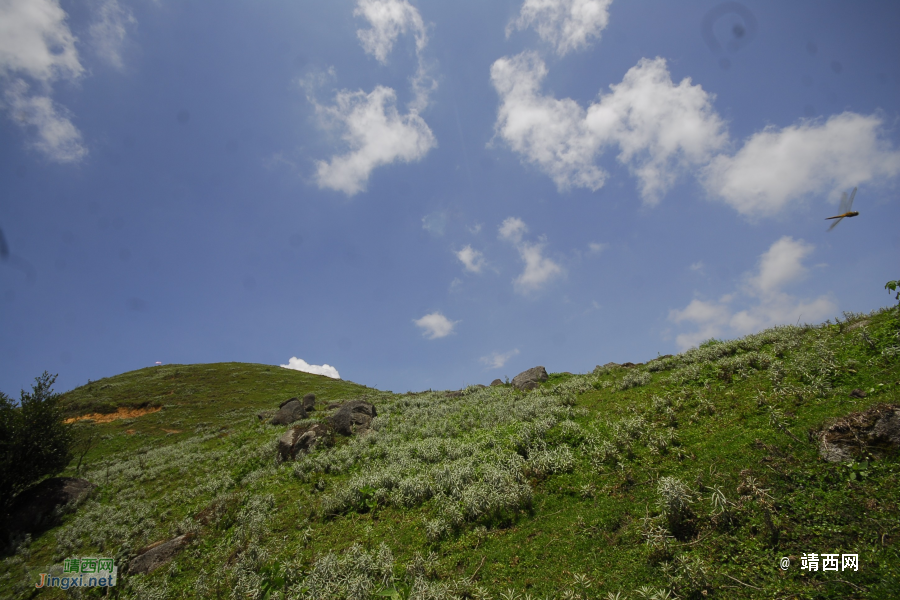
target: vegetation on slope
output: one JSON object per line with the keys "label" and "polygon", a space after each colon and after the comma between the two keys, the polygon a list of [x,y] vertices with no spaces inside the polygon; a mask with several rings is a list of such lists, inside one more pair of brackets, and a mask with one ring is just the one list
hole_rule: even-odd
{"label": "vegetation on slope", "polygon": [[[695,350],[636,366],[599,368],[588,375],[554,374],[541,388],[525,393],[506,386],[400,395],[274,367],[233,363],[150,368],[91,383],[64,396],[69,416],[156,404],[163,410],[134,419],[92,424],[100,440],[83,456],[82,476],[99,485],[90,498],[71,510],[61,525],[23,543],[2,565],[0,589],[12,597],[29,597],[42,567],[76,556],[115,556],[120,582],[109,595],[124,598],[549,598],[893,598],[900,587],[900,466],[896,452],[862,457],[852,464],[822,462],[813,434],[833,419],[883,403],[897,403],[900,374],[900,316],[892,309],[813,327],[780,327],[730,342],[711,340]],[[369,431],[279,465],[274,446],[285,427],[267,425],[256,413],[310,392],[317,394],[317,410],[307,422],[323,419],[328,402],[365,397],[379,411]],[[167,565],[147,575],[121,575],[128,560],[144,545],[185,533],[193,534],[191,543]],[[800,568],[801,554],[858,554],[859,570],[809,572]],[[79,589],[67,594],[98,598],[102,590]],[[48,598],[67,595],[59,589],[39,592]]]}

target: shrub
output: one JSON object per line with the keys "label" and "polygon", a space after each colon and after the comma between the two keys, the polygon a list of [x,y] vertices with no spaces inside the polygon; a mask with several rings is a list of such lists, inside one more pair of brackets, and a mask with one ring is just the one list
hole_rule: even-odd
{"label": "shrub", "polygon": [[15,496],[48,475],[55,475],[66,467],[70,459],[71,432],[69,426],[64,424],[59,406],[59,395],[53,393],[51,387],[56,378],[45,371],[36,381],[31,395],[22,390],[18,407],[4,394],[0,391],[0,516],[5,515]]}

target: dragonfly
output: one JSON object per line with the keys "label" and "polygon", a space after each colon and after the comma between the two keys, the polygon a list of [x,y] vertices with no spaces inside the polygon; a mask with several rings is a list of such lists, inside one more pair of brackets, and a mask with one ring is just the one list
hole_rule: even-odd
{"label": "dragonfly", "polygon": [[826,220],[837,219],[828,230],[829,232],[836,227],[838,223],[846,217],[855,217],[860,213],[851,210],[852,204],[857,191],[855,186],[848,199],[846,192],[842,193],[841,204],[840,202],[839,210],[841,214],[826,218]]}

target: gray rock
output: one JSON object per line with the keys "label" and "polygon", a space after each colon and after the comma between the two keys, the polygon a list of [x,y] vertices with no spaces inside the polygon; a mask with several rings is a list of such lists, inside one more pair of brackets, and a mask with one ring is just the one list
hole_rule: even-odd
{"label": "gray rock", "polygon": [[287,425],[296,421],[308,417],[302,404],[298,399],[294,398],[282,404],[275,416],[271,419],[270,424],[277,425]]}
{"label": "gray rock", "polygon": [[310,452],[321,445],[330,443],[331,429],[328,425],[318,423],[305,427],[296,426],[288,431],[278,440],[278,460],[281,462],[293,460],[302,452]]}
{"label": "gray rock", "polygon": [[17,496],[10,510],[10,529],[23,532],[34,532],[51,527],[57,523],[60,510],[70,503],[77,503],[87,496],[96,485],[86,480],[68,477],[53,477],[45,480],[23,492]]}
{"label": "gray rock", "polygon": [[167,563],[193,538],[193,534],[188,533],[166,541],[157,542],[142,549],[129,565],[128,574],[145,574],[151,572]]}
{"label": "gray rock", "polygon": [[490,385],[491,387],[496,386],[503,385],[504,383],[500,378],[493,380]]}
{"label": "gray rock", "polygon": [[481,389],[483,389],[488,387],[482,384],[475,384],[474,387]]}
{"label": "gray rock", "polygon": [[315,406],[316,396],[312,393],[308,393],[303,397],[302,402],[303,408],[308,412],[315,410]]}
{"label": "gray rock", "polygon": [[866,393],[862,390],[858,388],[854,388],[850,393],[849,396],[855,398],[861,399],[866,397]]}
{"label": "gray rock", "polygon": [[833,422],[818,433],[819,453],[822,458],[830,462],[851,462],[865,452],[877,455],[900,448],[900,406],[896,405],[879,404],[865,411],[851,413]]}
{"label": "gray rock", "polygon": [[343,404],[334,415],[331,416],[329,420],[334,430],[343,435],[352,435],[355,431],[367,429],[370,425],[371,421],[377,414],[376,408],[372,404],[358,400],[354,400]]}
{"label": "gray rock", "polygon": [[516,389],[525,390],[533,389],[539,386],[540,382],[546,381],[549,378],[545,368],[542,366],[538,366],[524,371],[512,379],[512,384]]}

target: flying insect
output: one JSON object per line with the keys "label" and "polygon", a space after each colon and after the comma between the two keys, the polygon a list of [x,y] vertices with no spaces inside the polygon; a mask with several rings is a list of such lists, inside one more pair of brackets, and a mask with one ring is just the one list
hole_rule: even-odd
{"label": "flying insect", "polygon": [[846,217],[853,217],[858,216],[859,212],[851,210],[857,189],[855,186],[848,199],[846,192],[842,193],[842,197],[839,209],[841,214],[826,218],[826,220],[837,219],[827,231],[830,231],[836,227],[838,223]]}

